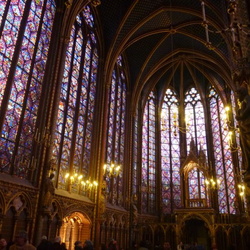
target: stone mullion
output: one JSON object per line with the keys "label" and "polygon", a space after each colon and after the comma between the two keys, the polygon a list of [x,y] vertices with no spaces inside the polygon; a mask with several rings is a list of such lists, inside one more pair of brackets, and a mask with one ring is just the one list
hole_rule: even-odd
{"label": "stone mullion", "polygon": [[[34,158],[37,159],[37,164],[36,173],[33,181],[39,188],[46,178],[50,169],[52,168],[50,160],[52,136],[51,135],[54,130],[52,117],[55,112],[57,105],[55,100],[59,97],[57,96],[58,92],[58,83],[60,79],[60,67],[61,69],[63,64],[61,59],[65,57],[67,45],[70,40],[61,36],[62,26],[62,21],[64,13],[65,6],[61,3],[62,4],[57,6],[54,22],[52,33],[50,49],[48,55],[46,71],[44,76],[42,92],[41,97],[41,101],[39,105],[37,125],[36,132],[42,137],[36,139],[36,150],[34,153]],[[42,220],[40,215],[41,211],[40,210],[43,198],[43,188],[41,188],[37,204],[38,213],[33,213],[38,215],[37,216],[36,226],[42,230]],[[35,236],[35,244],[38,244],[40,240],[40,235],[38,232]],[[57,57],[53,56],[57,54]],[[62,72],[61,75],[62,78]]]}
{"label": "stone mullion", "polygon": [[16,240],[15,239],[15,236],[17,232],[16,231],[18,218],[18,214],[15,214],[13,218],[14,219],[13,226],[12,236],[11,237],[12,241]]}

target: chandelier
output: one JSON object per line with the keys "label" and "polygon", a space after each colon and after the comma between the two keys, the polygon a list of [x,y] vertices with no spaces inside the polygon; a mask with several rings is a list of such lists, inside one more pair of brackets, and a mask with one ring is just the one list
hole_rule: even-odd
{"label": "chandelier", "polygon": [[105,165],[104,163],[103,170],[105,180],[106,178],[107,177],[118,177],[120,173],[121,169],[121,165],[120,164],[112,163],[108,164],[110,163],[106,163]]}
{"label": "chandelier", "polygon": [[201,0],[202,18],[203,18],[202,25],[205,29],[206,41],[206,45],[209,49],[213,49],[215,48],[213,44],[211,42],[209,38],[209,33],[223,33],[228,32],[231,36],[232,44],[233,44],[232,48],[235,53],[240,46],[239,36],[239,32],[241,32],[246,35],[248,36],[250,35],[249,24],[243,24],[238,21],[236,17],[237,12],[238,8],[238,1],[236,0],[228,0],[227,12],[229,16],[230,20],[230,22],[229,26],[223,29],[219,30],[211,30],[209,27],[209,23],[207,19],[206,12],[206,6],[205,1]]}
{"label": "chandelier", "polygon": [[179,115],[178,108],[179,107],[174,107],[172,110],[171,119],[172,123],[168,125],[168,117],[166,113],[162,110],[161,115],[161,131],[169,131],[173,133],[175,137],[176,135],[177,137],[177,132],[183,133],[187,133],[189,131],[190,127],[190,115],[188,111],[187,113],[186,111],[184,120],[185,124],[185,127],[180,126],[178,120],[179,122],[178,113]]}

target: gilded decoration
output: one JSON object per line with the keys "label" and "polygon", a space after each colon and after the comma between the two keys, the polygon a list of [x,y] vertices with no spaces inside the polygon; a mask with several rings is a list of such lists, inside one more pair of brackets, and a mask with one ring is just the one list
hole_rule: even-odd
{"label": "gilded decoration", "polygon": [[21,186],[21,187],[11,183],[3,183],[2,181],[0,189],[1,202],[3,203],[3,211],[4,215],[12,206],[14,208],[17,213],[25,209],[31,214],[35,211],[35,204],[37,203],[37,199],[38,195],[35,190],[24,186]]}
{"label": "gilded decoration", "polygon": [[93,218],[94,209],[92,204],[87,204],[80,200],[71,199],[67,197],[57,196],[56,195],[56,199],[59,205],[60,210],[64,212],[63,213],[62,217],[64,217],[74,212],[78,212],[77,211],[87,215],[89,218]]}

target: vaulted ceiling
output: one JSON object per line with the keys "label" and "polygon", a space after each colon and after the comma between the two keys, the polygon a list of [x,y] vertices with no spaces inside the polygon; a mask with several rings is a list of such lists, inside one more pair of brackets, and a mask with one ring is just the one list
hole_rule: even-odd
{"label": "vaulted ceiling", "polygon": [[[106,62],[109,62],[105,69],[111,68],[119,54],[122,54],[125,58],[129,67],[129,71],[131,82],[131,89],[133,93],[133,97],[137,98],[142,92],[151,90],[154,86],[166,88],[166,86],[172,85],[176,88],[186,88],[193,84],[201,88],[206,82],[210,82],[218,89],[223,89],[226,84],[231,85],[231,76],[236,64],[236,60],[241,56],[238,46],[235,54],[233,50],[234,46],[232,39],[232,33],[229,28],[230,22],[230,16],[227,11],[229,7],[229,1],[223,0],[208,0],[204,1],[204,6],[208,28],[209,44],[207,38],[203,20],[202,4],[200,0],[101,0],[101,4],[96,7],[100,17],[107,54]],[[246,6],[239,6],[238,4],[237,9],[241,8],[241,16],[247,17]],[[237,26],[235,30],[236,39],[240,38]]]}

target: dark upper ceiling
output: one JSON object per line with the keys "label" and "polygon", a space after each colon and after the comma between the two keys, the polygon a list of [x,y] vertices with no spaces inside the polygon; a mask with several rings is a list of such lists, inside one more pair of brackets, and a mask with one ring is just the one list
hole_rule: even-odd
{"label": "dark upper ceiling", "polygon": [[[209,24],[208,28],[209,40],[212,44],[209,48],[206,38],[205,28],[202,24],[203,20],[201,0],[101,0],[101,4],[97,7],[100,17],[107,54],[108,67],[111,67],[118,55],[122,54],[126,60],[129,67],[129,72],[131,81],[131,89],[133,92],[133,97],[138,97],[142,90],[149,91],[154,86],[161,87],[165,87],[170,84],[177,88],[181,87],[186,88],[192,84],[202,87],[204,82],[210,82],[217,88],[224,88],[224,82],[230,85],[232,69],[235,67],[235,59],[240,56],[239,50],[235,55],[233,51],[232,33],[228,29],[230,21],[230,15],[227,13],[229,1],[223,0],[204,0],[205,5],[206,19]],[[247,16],[246,7],[237,5],[237,10],[245,10],[240,14]],[[239,33],[236,33],[236,39],[239,39]]]}

